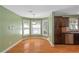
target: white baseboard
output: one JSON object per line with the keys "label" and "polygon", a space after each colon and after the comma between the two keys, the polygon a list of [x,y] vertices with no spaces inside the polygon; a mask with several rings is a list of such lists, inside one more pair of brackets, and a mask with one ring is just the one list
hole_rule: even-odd
{"label": "white baseboard", "polygon": [[9,47],[3,51],[1,52],[4,53],[6,52],[15,46],[22,41],[24,40],[22,39],[18,40],[17,42],[13,44]]}
{"label": "white baseboard", "polygon": [[[26,39],[21,38],[20,40],[19,40],[15,43],[3,51],[1,52],[4,53],[6,52],[15,46],[22,41]],[[54,45],[49,39],[48,37],[47,39],[52,47],[54,47]]]}
{"label": "white baseboard", "polygon": [[49,39],[48,37],[47,39],[52,47],[54,47],[54,43],[52,43]]}

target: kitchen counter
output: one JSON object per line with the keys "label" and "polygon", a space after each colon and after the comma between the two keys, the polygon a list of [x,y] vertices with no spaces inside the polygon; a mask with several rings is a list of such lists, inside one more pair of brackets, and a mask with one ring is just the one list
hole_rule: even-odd
{"label": "kitchen counter", "polygon": [[63,32],[61,33],[68,34],[74,34],[79,33],[79,31],[66,31],[68,32]]}

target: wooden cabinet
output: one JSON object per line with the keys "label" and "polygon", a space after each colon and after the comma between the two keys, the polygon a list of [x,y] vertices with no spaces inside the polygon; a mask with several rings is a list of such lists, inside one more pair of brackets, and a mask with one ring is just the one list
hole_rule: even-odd
{"label": "wooden cabinet", "polygon": [[55,43],[58,44],[64,44],[65,39],[64,41],[64,35],[62,33],[62,27],[67,27],[68,25],[68,17],[56,16],[54,18],[54,26],[55,34],[54,32],[55,36]]}
{"label": "wooden cabinet", "polygon": [[62,27],[68,27],[69,25],[69,17],[63,17],[62,23]]}
{"label": "wooden cabinet", "polygon": [[74,44],[74,34],[70,34],[72,33],[68,34],[65,34],[65,44]]}
{"label": "wooden cabinet", "polygon": [[[68,27],[69,27],[69,17],[55,16],[54,19],[54,34],[55,40],[55,44],[79,44],[79,30],[75,31],[70,31]],[[79,21],[79,20],[78,19],[78,21]],[[79,23],[78,24],[79,26]],[[63,35],[63,33],[64,33],[64,34]]]}
{"label": "wooden cabinet", "polygon": [[65,37],[65,44],[74,44],[79,45],[79,32],[69,32],[67,33],[68,32],[64,33]]}
{"label": "wooden cabinet", "polygon": [[79,46],[79,33],[75,33],[77,34],[74,34],[74,44],[78,44]]}
{"label": "wooden cabinet", "polygon": [[61,34],[61,23],[62,17],[58,17],[56,16],[54,17],[55,21],[54,19],[55,24],[54,22],[55,26],[54,25],[55,33],[55,42],[56,44],[60,44],[62,40],[61,39],[62,35]]}

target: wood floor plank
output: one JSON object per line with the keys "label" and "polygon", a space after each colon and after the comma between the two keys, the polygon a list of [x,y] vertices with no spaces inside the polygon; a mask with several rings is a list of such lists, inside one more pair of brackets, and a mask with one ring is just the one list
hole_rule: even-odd
{"label": "wood floor plank", "polygon": [[79,53],[79,45],[55,45],[54,47],[52,46],[51,45],[48,40],[40,38],[36,38],[32,37],[31,38],[25,39],[14,47],[12,48],[8,51],[6,52],[9,53],[27,53],[28,52],[33,53],[31,52],[35,53],[39,53],[37,52],[42,53],[73,53],[71,52],[75,53]]}

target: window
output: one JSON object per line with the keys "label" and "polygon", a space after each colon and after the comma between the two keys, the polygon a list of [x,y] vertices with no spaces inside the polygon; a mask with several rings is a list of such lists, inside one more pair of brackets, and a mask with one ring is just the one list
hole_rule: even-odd
{"label": "window", "polygon": [[24,35],[29,35],[30,33],[30,21],[28,20],[23,20],[23,35],[26,36]]}
{"label": "window", "polygon": [[76,18],[70,18],[69,21],[69,29],[72,31],[78,30],[78,19]]}
{"label": "window", "polygon": [[48,19],[43,19],[42,22],[42,35],[44,36],[48,36]]}
{"label": "window", "polygon": [[31,23],[31,33],[34,34],[41,34],[41,20],[32,20]]}
{"label": "window", "polygon": [[48,36],[48,19],[23,19],[23,33],[22,31],[23,35],[23,36],[34,35],[39,35]]}

